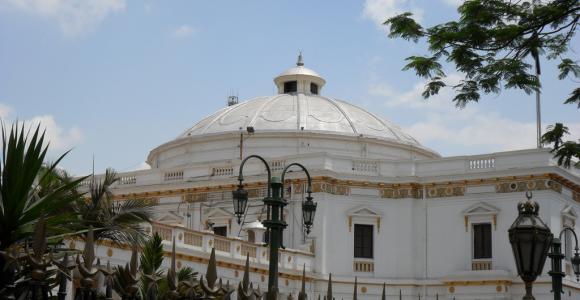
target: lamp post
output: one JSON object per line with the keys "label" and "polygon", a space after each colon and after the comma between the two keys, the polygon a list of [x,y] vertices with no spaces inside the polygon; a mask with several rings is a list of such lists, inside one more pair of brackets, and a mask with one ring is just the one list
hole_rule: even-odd
{"label": "lamp post", "polygon": [[248,160],[254,158],[259,160],[266,166],[267,174],[267,196],[262,200],[267,208],[267,218],[261,222],[268,228],[270,253],[269,260],[269,274],[267,300],[275,300],[278,293],[278,262],[279,248],[282,247],[282,234],[287,225],[284,220],[283,209],[289,203],[283,197],[283,186],[285,174],[291,166],[298,166],[306,173],[308,182],[306,202],[303,202],[302,209],[304,220],[304,224],[307,233],[310,233],[310,229],[312,225],[317,204],[312,201],[311,178],[306,168],[298,163],[293,163],[286,166],[282,172],[281,177],[275,177],[271,176],[271,170],[265,159],[257,155],[251,155],[242,160],[240,167],[238,179],[239,182],[238,187],[233,193],[233,200],[234,210],[238,224],[241,224],[242,218],[247,211],[248,193],[244,188],[243,183],[243,167]]}
{"label": "lamp post", "polygon": [[[519,212],[518,216],[508,231],[509,239],[513,252],[519,276],[521,277],[525,284],[526,293],[522,300],[534,300],[532,293],[532,284],[541,273],[547,257],[550,256],[552,261],[552,269],[549,273],[552,278],[552,282],[555,300],[559,300],[562,289],[562,278],[565,274],[561,270],[561,260],[565,256],[561,254],[561,244],[560,239],[554,239],[550,229],[541,219],[538,214],[539,210],[539,206],[537,202],[531,200],[532,196],[531,192],[526,192],[527,201],[519,203],[517,207]],[[576,254],[572,261],[575,274],[580,277],[580,255],[578,252],[578,244],[576,240]],[[560,234],[567,230],[574,232],[572,228],[565,228]],[[552,252],[548,254],[551,246]]]}
{"label": "lamp post", "polygon": [[561,242],[562,236],[567,230],[573,234],[575,241],[575,252],[574,256],[571,260],[573,271],[577,278],[577,281],[580,281],[580,256],[578,244],[578,240],[577,236],[575,232],[572,228],[568,227],[564,227],[560,233],[558,238],[554,238],[552,242],[552,251],[548,255],[551,259],[552,270],[547,273],[552,277],[552,290],[554,294],[554,300],[560,300],[562,292],[562,278],[566,275],[562,270],[562,266],[561,264],[562,260],[565,256],[561,250]]}

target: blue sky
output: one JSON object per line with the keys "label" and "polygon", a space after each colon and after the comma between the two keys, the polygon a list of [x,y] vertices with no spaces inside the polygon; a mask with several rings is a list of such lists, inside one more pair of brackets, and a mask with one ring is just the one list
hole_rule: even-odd
{"label": "blue sky", "polygon": [[[122,172],[142,167],[149,151],[158,145],[172,139],[203,117],[224,106],[229,93],[234,90],[242,100],[274,93],[273,77],[294,64],[299,50],[303,51],[306,65],[323,75],[328,82],[322,94],[343,99],[372,111],[398,124],[424,144],[446,156],[530,148],[535,146],[535,98],[516,91],[489,97],[462,110],[456,109],[451,102],[451,92],[445,92],[426,103],[420,96],[423,82],[412,73],[401,71],[406,56],[427,53],[424,45],[388,39],[379,21],[400,12],[413,10],[427,26],[455,18],[458,0],[276,1],[137,1],[113,0],[0,0],[0,117],[6,122],[22,121],[43,123],[52,142],[51,156],[73,149],[61,166],[78,175],[90,172],[94,154],[96,171],[100,172],[110,166]],[[555,63],[546,62],[544,66],[543,127],[560,120],[568,124],[576,139],[580,137],[580,112],[574,107],[561,104],[578,82],[556,80]],[[578,48],[569,56],[578,61]],[[459,77],[449,68],[452,77]]]}

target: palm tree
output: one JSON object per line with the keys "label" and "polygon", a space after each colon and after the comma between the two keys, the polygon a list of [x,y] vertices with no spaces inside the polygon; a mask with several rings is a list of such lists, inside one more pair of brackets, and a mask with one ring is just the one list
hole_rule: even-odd
{"label": "palm tree", "polygon": [[75,212],[79,215],[80,223],[83,228],[90,226],[94,228],[94,235],[95,241],[104,240],[109,240],[118,243],[141,244],[146,234],[141,224],[150,222],[153,211],[153,204],[149,201],[144,201],[137,199],[133,199],[122,201],[115,201],[112,193],[110,187],[119,180],[116,172],[111,169],[107,169],[101,182],[93,177],[89,185],[89,193],[90,197],[84,201],[77,202],[73,208]]}
{"label": "palm tree", "polygon": [[[36,127],[32,135],[29,135],[30,131],[25,132],[24,125],[15,124],[11,128],[9,136],[2,125],[2,160],[0,167],[0,251],[4,251],[12,245],[22,243],[33,235],[35,225],[39,219],[44,218],[46,225],[46,233],[48,238],[64,233],[70,232],[71,226],[75,221],[74,215],[70,213],[64,213],[58,209],[77,201],[81,195],[76,190],[77,186],[86,178],[80,178],[66,182],[53,183],[51,190],[41,191],[39,183],[47,180],[47,174],[53,172],[59,163],[68,152],[64,153],[53,163],[48,166],[44,163],[48,147],[45,143],[45,133],[40,131],[40,125]],[[5,259],[0,257],[0,276],[5,270]],[[3,286],[3,279],[0,279],[0,286]]]}
{"label": "palm tree", "polygon": [[[142,299],[146,299],[149,292],[154,292],[158,299],[165,299],[169,288],[168,285],[167,276],[164,276],[164,272],[161,268],[164,257],[164,252],[162,239],[156,232],[152,237],[144,243],[140,257],[139,276],[140,295]],[[189,267],[183,267],[177,273],[178,291],[184,297],[188,294],[193,293],[200,293],[199,286],[197,285],[198,273]],[[118,295],[127,295],[126,289],[128,285],[125,276],[128,271],[129,265],[125,266],[118,266],[114,279],[114,288]]]}
{"label": "palm tree", "polygon": [[561,123],[557,123],[554,125],[550,125],[547,127],[547,131],[543,136],[542,134],[542,138],[541,142],[544,144],[549,144],[553,143],[554,145],[553,151],[558,149],[563,143],[562,139],[564,135],[569,134],[569,132],[568,127],[565,126]]}
{"label": "palm tree", "polygon": [[554,156],[557,160],[558,164],[566,168],[570,168],[572,162],[573,157],[578,160],[574,164],[575,167],[580,167],[580,158],[578,154],[580,153],[580,144],[575,142],[567,141],[562,144],[559,148],[555,149],[555,154]]}

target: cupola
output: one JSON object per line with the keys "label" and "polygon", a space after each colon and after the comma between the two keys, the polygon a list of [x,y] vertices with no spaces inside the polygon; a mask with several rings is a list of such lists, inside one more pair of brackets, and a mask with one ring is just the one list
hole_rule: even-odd
{"label": "cupola", "polygon": [[293,94],[298,93],[318,95],[325,83],[325,80],[316,72],[308,68],[304,67],[304,64],[302,54],[300,53],[295,67],[288,69],[277,76],[274,81],[278,89],[278,94]]}

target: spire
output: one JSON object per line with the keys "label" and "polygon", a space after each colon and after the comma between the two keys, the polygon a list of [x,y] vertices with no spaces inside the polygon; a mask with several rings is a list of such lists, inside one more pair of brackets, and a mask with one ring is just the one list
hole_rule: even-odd
{"label": "spire", "polygon": [[386,300],[386,283],[384,283],[383,286],[382,295],[381,299],[384,300]]}
{"label": "spire", "polygon": [[300,50],[298,57],[298,59],[296,65],[299,66],[304,66],[304,62],[303,60],[302,53]]}
{"label": "spire", "polygon": [[357,277],[355,276],[354,288],[353,295],[353,300],[357,300]]}
{"label": "spire", "polygon": [[332,275],[330,272],[329,276],[327,292],[326,299],[329,300],[334,300],[334,298],[332,294]]}

